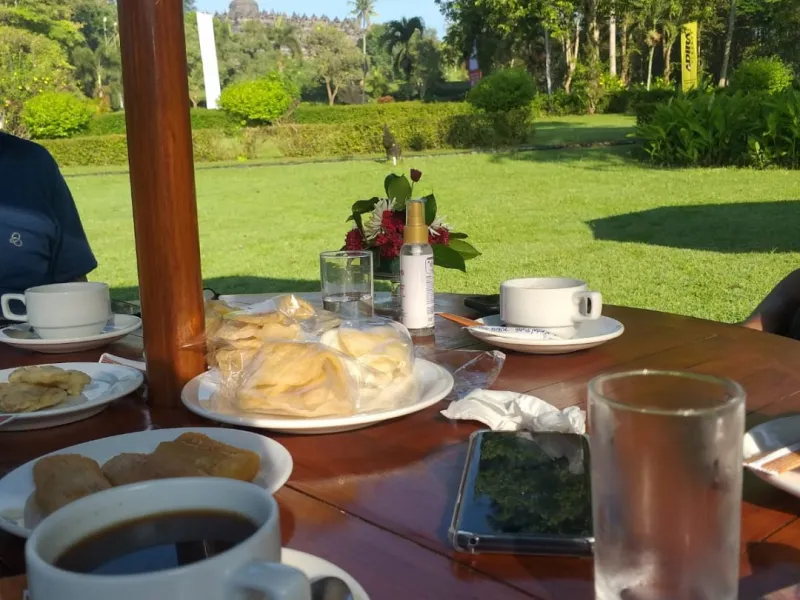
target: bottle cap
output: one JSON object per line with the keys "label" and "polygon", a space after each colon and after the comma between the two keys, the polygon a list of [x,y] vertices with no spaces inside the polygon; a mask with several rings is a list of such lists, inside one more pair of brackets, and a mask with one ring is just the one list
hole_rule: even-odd
{"label": "bottle cap", "polygon": [[428,227],[425,221],[425,204],[423,200],[409,200],[406,204],[406,223],[404,231],[404,242],[407,244],[428,244]]}

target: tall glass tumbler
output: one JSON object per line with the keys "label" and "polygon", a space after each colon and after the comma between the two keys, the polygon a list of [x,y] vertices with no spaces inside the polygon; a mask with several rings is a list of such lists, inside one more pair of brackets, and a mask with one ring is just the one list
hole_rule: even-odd
{"label": "tall glass tumbler", "polygon": [[373,276],[372,253],[368,251],[329,251],[320,254],[320,264],[323,307],[328,310],[348,319],[368,318],[373,316]]}
{"label": "tall glass tumbler", "polygon": [[745,391],[734,381],[690,373],[654,371],[634,371],[600,376],[589,383],[589,409],[593,519],[595,542],[595,588],[597,600],[734,600],[738,595],[741,499],[742,493],[742,442],[744,431]]}

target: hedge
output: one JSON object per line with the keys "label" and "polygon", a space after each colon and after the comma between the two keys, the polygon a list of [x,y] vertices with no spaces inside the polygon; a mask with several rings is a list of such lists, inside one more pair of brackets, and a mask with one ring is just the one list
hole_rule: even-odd
{"label": "hedge", "polygon": [[[191,122],[193,130],[208,129],[229,129],[236,126],[236,122],[222,110],[192,109],[190,112]],[[89,124],[87,135],[94,136],[113,134],[124,134],[126,131],[125,116],[124,112],[110,112],[96,115]]]}
{"label": "hedge", "polygon": [[453,103],[449,102],[435,103],[426,103],[418,101],[377,104],[351,105],[342,105],[330,106],[326,105],[300,104],[291,115],[290,120],[298,124],[340,124],[387,123],[391,126],[394,121],[409,119],[434,119],[457,115],[469,114],[472,108],[464,102]]}
{"label": "hedge", "polygon": [[[121,133],[99,136],[87,136],[55,140],[44,140],[39,142],[51,152],[58,164],[63,167],[80,166],[93,166],[128,165],[126,136]],[[196,162],[207,162],[233,160],[243,157],[243,145],[236,136],[229,136],[222,130],[205,129],[193,132],[194,157]]]}

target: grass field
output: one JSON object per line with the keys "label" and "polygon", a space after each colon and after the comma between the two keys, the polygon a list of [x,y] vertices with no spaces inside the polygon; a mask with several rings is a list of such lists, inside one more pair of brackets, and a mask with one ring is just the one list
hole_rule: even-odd
{"label": "grass field", "polygon": [[[582,278],[604,293],[606,301],[730,321],[741,319],[781,276],[799,266],[800,240],[796,224],[800,208],[800,174],[786,171],[714,170],[659,170],[642,165],[629,157],[631,148],[421,157],[403,164],[425,172],[418,191],[435,191],[441,212],[460,231],[466,231],[484,255],[469,263],[469,274],[438,270],[437,290],[480,293],[494,292],[503,279],[520,276],[569,275]],[[381,193],[383,178],[390,169],[383,163],[366,161],[197,170],[197,190],[204,277],[219,292],[318,290],[318,252],[340,247],[347,228],[344,222],[351,202]],[[135,296],[136,272],[128,179],[123,175],[67,176],[101,266],[92,277],[110,282],[120,297]]]}

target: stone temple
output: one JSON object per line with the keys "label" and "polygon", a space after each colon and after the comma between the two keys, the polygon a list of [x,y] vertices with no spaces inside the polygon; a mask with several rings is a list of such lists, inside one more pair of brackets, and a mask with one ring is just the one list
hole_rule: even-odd
{"label": "stone temple", "polygon": [[326,25],[335,27],[341,30],[356,43],[360,39],[361,31],[358,22],[353,18],[341,19],[337,18],[331,19],[326,16],[287,14],[279,13],[272,11],[261,11],[256,0],[231,0],[227,16],[235,29],[243,22],[249,20],[259,20],[267,25],[272,26],[281,18],[296,27],[300,33],[300,37],[304,38],[313,28],[319,25]]}

